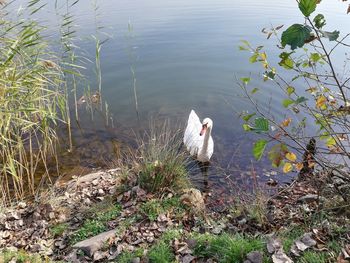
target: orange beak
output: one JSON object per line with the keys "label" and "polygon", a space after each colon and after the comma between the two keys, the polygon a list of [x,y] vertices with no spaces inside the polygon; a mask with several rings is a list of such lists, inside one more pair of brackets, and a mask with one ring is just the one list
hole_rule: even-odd
{"label": "orange beak", "polygon": [[200,132],[200,136],[201,136],[205,133],[207,129],[207,125],[205,124],[201,126],[203,127],[202,128]]}

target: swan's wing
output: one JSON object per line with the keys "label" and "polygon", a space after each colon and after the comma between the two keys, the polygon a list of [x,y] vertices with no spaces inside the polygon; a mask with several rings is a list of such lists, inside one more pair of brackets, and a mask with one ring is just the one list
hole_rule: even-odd
{"label": "swan's wing", "polygon": [[199,118],[196,113],[192,109],[191,112],[189,116],[187,126],[185,130],[184,137],[184,143],[187,149],[190,153],[192,155],[196,155],[198,152],[200,148],[203,143],[204,136],[199,136],[202,126],[202,125]]}
{"label": "swan's wing", "polygon": [[208,144],[208,158],[210,159],[214,151],[214,142],[211,136],[210,136]]}

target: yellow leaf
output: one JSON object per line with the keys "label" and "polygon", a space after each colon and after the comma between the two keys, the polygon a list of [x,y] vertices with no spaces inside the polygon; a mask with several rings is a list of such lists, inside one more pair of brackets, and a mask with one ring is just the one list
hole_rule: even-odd
{"label": "yellow leaf", "polygon": [[286,153],[285,157],[287,157],[285,158],[292,162],[294,162],[297,158],[295,154],[291,152],[287,152],[289,153]]}
{"label": "yellow leaf", "polygon": [[303,163],[297,163],[296,165],[295,163],[295,167],[299,172],[303,167]]}
{"label": "yellow leaf", "polygon": [[326,105],[325,105],[327,101],[327,98],[321,95],[321,96],[318,97],[316,101],[316,107],[320,109],[324,109]]}
{"label": "yellow leaf", "polygon": [[292,171],[293,167],[291,163],[286,162],[283,167],[283,171],[284,173],[288,173],[288,172]]}
{"label": "yellow leaf", "polygon": [[289,126],[290,122],[291,124],[292,119],[290,118],[288,118],[284,120],[281,124],[284,128],[285,127]]}
{"label": "yellow leaf", "polygon": [[261,53],[260,54],[260,55],[263,61],[264,59],[264,62],[267,58],[267,56],[265,52]]}

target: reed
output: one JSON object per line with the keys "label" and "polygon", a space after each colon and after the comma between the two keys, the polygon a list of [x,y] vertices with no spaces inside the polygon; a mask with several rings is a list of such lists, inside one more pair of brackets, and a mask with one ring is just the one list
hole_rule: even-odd
{"label": "reed", "polygon": [[1,20],[0,56],[1,60],[0,65],[0,174],[1,200],[3,204],[7,204],[13,199],[22,199],[27,193],[34,194],[36,190],[34,176],[41,165],[43,179],[48,177],[47,160],[56,154],[56,143],[58,139],[55,128],[60,123],[66,123],[68,116],[63,88],[64,78],[56,56],[50,52],[47,42],[41,37],[41,33],[44,28],[33,21],[25,20],[14,22]]}

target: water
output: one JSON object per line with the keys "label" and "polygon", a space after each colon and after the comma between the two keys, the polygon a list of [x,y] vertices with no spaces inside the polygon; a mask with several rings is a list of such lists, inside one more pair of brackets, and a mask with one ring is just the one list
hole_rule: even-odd
{"label": "water", "polygon": [[[279,50],[275,46],[276,41],[268,40],[261,32],[261,28],[284,24],[285,28],[292,23],[303,23],[303,18],[297,9],[295,0],[274,1],[232,0],[201,1],[187,0],[120,0],[96,1],[98,9],[94,12],[93,1],[83,0],[71,8],[76,20],[78,39],[76,43],[93,61],[95,52],[93,42],[86,37],[97,33],[103,39],[103,32],[109,35],[109,39],[102,47],[101,55],[103,100],[107,103],[114,122],[114,127],[103,125],[104,121],[96,115],[92,122],[88,115],[81,115],[81,130],[74,130],[75,154],[69,158],[72,166],[94,167],[103,165],[103,161],[114,155],[111,140],[131,143],[132,139],[128,138],[131,130],[138,131],[146,128],[151,118],[160,120],[169,119],[175,123],[184,126],[191,109],[195,109],[200,118],[209,117],[214,121],[213,137],[215,142],[215,151],[213,159],[213,167],[209,177],[209,185],[227,186],[227,178],[235,182],[238,178],[248,176],[243,172],[255,169],[260,176],[262,169],[269,167],[266,160],[260,163],[254,162],[251,152],[254,136],[246,134],[242,129],[240,120],[236,113],[243,110],[252,111],[250,103],[240,98],[241,92],[237,84],[237,78],[251,76],[253,79],[251,87],[259,87],[262,91],[259,95],[262,106],[271,108],[282,121],[286,113],[281,104],[282,92],[269,82],[262,82],[260,76],[262,68],[248,63],[249,53],[237,50],[241,40],[246,39],[254,45],[264,45],[272,60]],[[337,29],[346,33],[347,26],[343,22],[347,18],[345,12],[348,4],[332,0],[324,0],[318,8],[319,13],[326,13],[327,27],[330,31]],[[49,5],[37,15],[39,19],[50,25],[50,33],[53,39],[58,35],[58,23],[53,1],[48,1]],[[136,85],[139,106],[140,124],[136,115],[133,88],[133,77],[131,68],[135,71]],[[87,71],[93,84],[91,88],[97,90],[92,64]],[[287,181],[291,178],[284,175],[277,177],[282,181]],[[96,26],[104,26],[97,31]]]}

